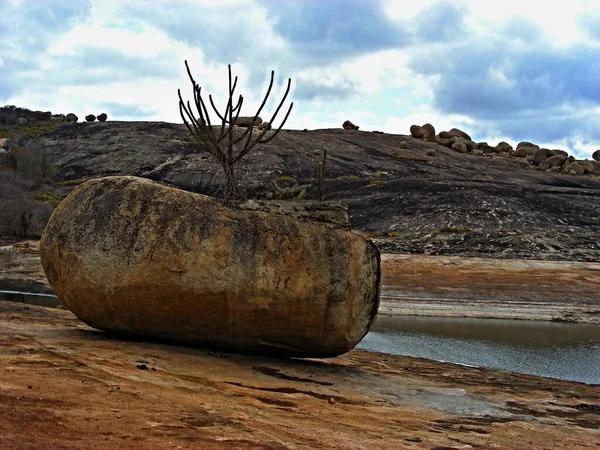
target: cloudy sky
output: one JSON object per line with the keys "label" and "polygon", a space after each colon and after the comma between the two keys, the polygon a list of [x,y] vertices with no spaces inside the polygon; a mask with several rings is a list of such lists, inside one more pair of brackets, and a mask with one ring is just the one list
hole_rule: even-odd
{"label": "cloudy sky", "polygon": [[[514,145],[523,139],[551,148],[566,149],[584,159],[600,146],[600,0],[539,1],[423,0],[167,0],[159,1],[61,0],[0,0],[0,103],[78,115],[108,113],[109,119],[181,122],[176,89],[181,88],[186,99],[193,98],[183,62],[187,59],[204,93],[215,95],[218,105],[225,105],[228,62],[239,77],[237,92],[244,95],[243,115],[252,115],[262,100],[271,70],[275,70],[276,79],[273,100],[282,94],[288,77],[292,79],[291,99],[295,106],[285,128],[304,129],[339,127],[347,118],[365,129],[408,135],[410,125],[431,122],[438,131],[458,126],[474,138],[494,145],[502,139]],[[263,117],[268,119],[274,108],[272,101]]]}

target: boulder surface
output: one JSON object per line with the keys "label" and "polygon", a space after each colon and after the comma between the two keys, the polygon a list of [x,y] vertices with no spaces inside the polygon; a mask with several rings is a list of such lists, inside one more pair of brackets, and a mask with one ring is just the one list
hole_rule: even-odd
{"label": "boulder surface", "polygon": [[167,187],[138,177],[105,177],[82,183],[56,208],[42,236],[40,250],[43,268],[53,289],[64,305],[86,323],[101,330],[153,337],[183,343],[241,351],[292,356],[327,357],[341,354],[353,348],[369,330],[379,306],[380,256],[376,246],[361,234],[333,224],[281,214],[225,206],[210,197]]}

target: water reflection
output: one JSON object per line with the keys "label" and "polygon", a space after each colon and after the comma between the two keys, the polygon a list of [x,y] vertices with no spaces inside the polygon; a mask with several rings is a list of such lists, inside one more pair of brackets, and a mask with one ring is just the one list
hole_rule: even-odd
{"label": "water reflection", "polygon": [[48,294],[22,293],[22,292],[0,290],[0,301],[7,301],[30,304],[32,305],[48,307],[54,308],[60,305],[60,300],[56,296]]}
{"label": "water reflection", "polygon": [[481,366],[517,372],[596,384],[600,382],[600,325],[485,319],[409,317],[403,316],[379,316],[371,331],[357,347],[366,350]]}

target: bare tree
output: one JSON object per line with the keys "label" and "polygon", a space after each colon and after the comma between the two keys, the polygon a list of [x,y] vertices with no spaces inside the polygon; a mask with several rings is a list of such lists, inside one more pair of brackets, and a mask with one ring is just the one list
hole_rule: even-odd
{"label": "bare tree", "polygon": [[[221,166],[225,175],[224,196],[226,201],[244,198],[245,192],[236,172],[236,164],[257,145],[269,142],[277,135],[287,120],[293,106],[292,102],[283,120],[277,129],[270,132],[270,127],[265,127],[255,133],[252,125],[248,126],[243,133],[234,133],[234,126],[239,116],[244,99],[240,94],[237,103],[233,104],[234,93],[238,80],[237,75],[232,83],[231,65],[228,65],[229,81],[228,99],[224,114],[219,113],[210,94],[209,99],[212,108],[221,121],[221,128],[213,127],[209,115],[208,110],[201,94],[201,88],[192,76],[188,63],[185,61],[187,72],[193,86],[195,113],[189,101],[185,103],[178,88],[180,114],[191,135],[200,145],[201,149],[212,155]],[[264,107],[273,87],[274,71],[272,71],[269,86],[264,98],[251,123],[255,123]],[[288,79],[286,91],[283,97],[268,123],[272,126],[289,92],[292,79]]]}

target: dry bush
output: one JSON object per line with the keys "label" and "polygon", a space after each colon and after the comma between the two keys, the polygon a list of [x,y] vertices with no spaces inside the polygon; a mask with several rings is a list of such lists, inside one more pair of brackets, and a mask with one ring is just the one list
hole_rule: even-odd
{"label": "dry bush", "polygon": [[20,237],[39,236],[48,220],[53,209],[52,205],[39,202],[28,197],[27,184],[16,172],[9,170],[0,170],[0,236],[16,236]]}

